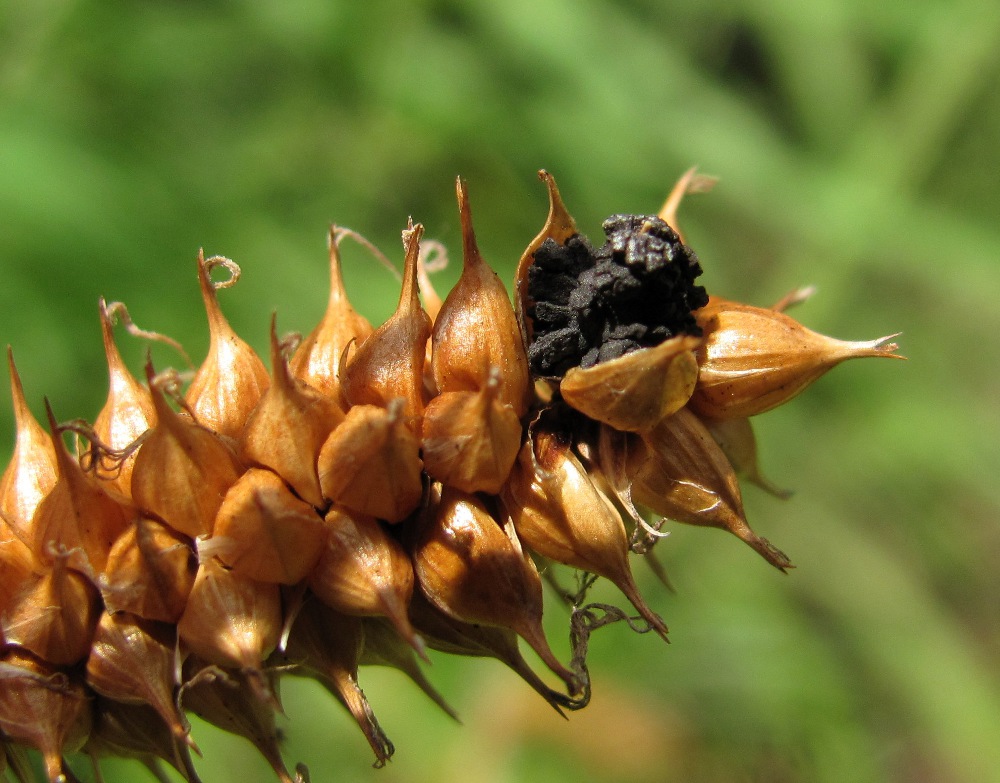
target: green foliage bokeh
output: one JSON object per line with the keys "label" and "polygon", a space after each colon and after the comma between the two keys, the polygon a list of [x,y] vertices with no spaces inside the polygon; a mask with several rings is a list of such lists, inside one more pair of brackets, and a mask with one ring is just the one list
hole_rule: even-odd
{"label": "green foliage bokeh", "polygon": [[[564,723],[500,663],[436,657],[428,673],[465,719],[456,726],[393,671],[362,670],[361,682],[398,752],[388,768],[375,772],[361,735],[333,700],[299,682],[285,687],[287,760],[307,763],[315,781],[831,781],[983,781],[1000,779],[1000,533],[995,486],[998,458],[1000,191],[1000,17],[989,2],[818,0],[812,3],[621,0],[412,0],[231,0],[224,2],[13,0],[0,6],[0,342],[11,344],[35,413],[47,394],[59,418],[92,417],[102,404],[106,381],[95,307],[99,296],[126,301],[138,325],[175,336],[197,360],[208,345],[193,264],[199,248],[237,260],[244,277],[221,301],[236,330],[264,354],[272,310],[282,331],[311,329],[325,306],[325,231],[330,221],[359,230],[399,262],[399,232],[410,215],[457,254],[460,246],[452,180],[467,178],[483,255],[506,279],[545,217],[546,200],[535,171],[552,170],[581,229],[595,237],[607,213],[657,211],[674,179],[692,164],[721,179],[713,193],[689,197],[681,212],[684,231],[702,259],[709,291],[765,305],[800,284],[815,283],[820,293],[794,313],[808,326],[842,338],[867,339],[898,331],[908,363],[860,362],[839,368],[798,399],[758,421],[764,469],[776,483],[798,491],[785,503],[747,488],[750,523],[792,556],[798,568],[783,578],[738,541],[717,531],[674,529],[658,550],[678,591],[670,595],[637,563],[645,593],[673,630],[671,647],[616,626],[597,633],[592,644],[593,704]],[[270,778],[247,744],[197,724],[203,778],[214,783]],[[356,307],[377,323],[395,306],[397,282],[364,253],[350,251],[344,272]],[[567,655],[565,613],[551,601],[548,631],[559,654]],[[106,780],[134,780],[143,771],[130,761],[107,765]],[[122,334],[122,351],[137,371],[146,347]],[[0,431],[12,439],[12,414],[2,405]],[[440,278],[443,291],[458,274],[455,262]]]}

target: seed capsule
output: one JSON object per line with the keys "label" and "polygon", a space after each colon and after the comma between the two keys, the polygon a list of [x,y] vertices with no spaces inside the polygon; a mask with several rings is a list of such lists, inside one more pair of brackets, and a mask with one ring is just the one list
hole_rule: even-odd
{"label": "seed capsule", "polygon": [[271,344],[272,382],[247,422],[243,437],[242,455],[245,461],[269,468],[283,477],[301,498],[317,507],[324,505],[316,467],[319,451],[330,432],[344,419],[344,414],[333,399],[294,377],[290,372],[277,338],[275,318],[271,319]]}
{"label": "seed capsule", "polygon": [[184,744],[191,744],[187,722],[177,709],[174,697],[174,683],[176,632],[174,627],[168,624],[147,621],[125,612],[111,614],[104,612],[98,622],[86,668],[86,683],[100,694],[117,701],[150,705],[169,728],[175,739]]}
{"label": "seed capsule", "polygon": [[22,383],[14,362],[12,350],[8,345],[7,354],[16,429],[16,439],[14,452],[0,482],[0,514],[15,535],[25,543],[32,541],[32,523],[39,505],[55,486],[58,476],[56,452],[51,438],[35,419],[25,401]]}
{"label": "seed capsule", "polygon": [[[199,282],[208,318],[210,343],[208,355],[192,380],[185,397],[186,402],[199,423],[224,436],[238,439],[248,417],[269,385],[269,376],[259,357],[233,330],[220,308],[217,297],[217,288],[232,285],[238,278],[239,269],[231,260],[217,257],[207,259],[199,252],[198,263]],[[218,286],[211,281],[210,271],[217,265],[225,265],[234,276],[231,280]]]}
{"label": "seed capsule", "polygon": [[505,287],[499,278],[483,260],[476,242],[467,192],[460,177],[456,182],[463,236],[464,262],[462,276],[447,297],[434,322],[432,370],[438,392],[478,391],[491,381],[497,371],[499,387],[495,395],[501,404],[511,406],[518,418],[526,412],[530,385],[527,360],[524,345],[519,338],[516,317]]}
{"label": "seed capsule", "polygon": [[259,581],[290,585],[298,583],[308,575],[318,560],[326,538],[326,531],[322,519],[313,507],[294,495],[282,478],[269,470],[251,467],[228,491],[216,517],[211,538],[199,542],[198,549],[200,559],[215,557],[236,573]]}
{"label": "seed capsule", "polygon": [[292,628],[286,657],[292,662],[302,664],[294,673],[301,673],[315,678],[349,711],[361,729],[376,757],[375,768],[381,768],[394,754],[394,746],[382,729],[357,681],[359,660],[365,637],[361,618],[339,613],[315,599],[307,599]]}
{"label": "seed capsule", "polygon": [[395,313],[356,349],[341,375],[341,391],[344,399],[349,406],[370,405],[387,408],[392,401],[400,397],[403,401],[402,415],[408,427],[415,431],[419,429],[419,419],[424,407],[423,371],[426,345],[431,333],[431,321],[420,305],[417,278],[417,265],[423,226],[411,224],[403,233],[405,261],[401,295]]}
{"label": "seed capsule", "polygon": [[519,461],[502,496],[519,538],[528,548],[549,559],[607,578],[620,589],[657,633],[666,640],[667,629],[662,619],[646,605],[633,578],[628,560],[629,543],[622,518],[611,502],[595,485],[580,462],[571,451],[569,443],[554,432],[535,428],[522,449]]}
{"label": "seed capsule", "polygon": [[423,644],[416,635],[407,615],[407,607],[413,592],[414,579],[413,568],[401,545],[387,533],[375,518],[334,505],[325,518],[326,542],[318,562],[308,579],[310,589],[328,606],[346,614],[385,616],[391,621],[402,638],[415,649],[423,653]]}
{"label": "seed capsule", "polygon": [[266,678],[263,674],[263,663],[278,644],[282,623],[280,591],[278,585],[255,581],[227,570],[213,559],[201,563],[183,615],[179,620],[177,630],[179,638],[194,655],[216,665],[239,669],[245,673],[261,699],[274,701]]}
{"label": "seed capsule", "polygon": [[699,344],[699,338],[682,335],[665,341],[654,347],[637,350],[587,368],[575,367],[569,370],[560,382],[560,392],[568,404],[593,419],[605,423],[618,430],[636,432],[646,430],[685,405],[693,393],[698,377],[698,366],[693,351]]}
{"label": "seed capsule", "polygon": [[63,755],[80,750],[89,732],[92,719],[90,700],[82,684],[74,677],[61,672],[23,652],[8,650],[0,661],[0,731],[10,740],[37,749],[41,755],[46,775],[51,783],[65,783],[75,779],[63,761]]}
{"label": "seed capsule", "polygon": [[[112,331],[112,312],[102,297],[99,306],[103,340],[109,374],[109,390],[105,405],[94,421],[93,430],[102,445],[112,450],[118,451],[126,449],[156,423],[155,408],[149,391],[139,383],[128,370],[115,343]],[[134,465],[135,452],[115,459],[113,469],[106,468],[95,444],[92,448],[96,475],[127,497],[131,497],[131,476]]]}
{"label": "seed capsule", "polygon": [[771,564],[783,571],[792,566],[787,556],[753,531],[746,520],[738,483],[731,465],[708,431],[693,413],[685,407],[642,436],[647,448],[645,453],[639,452],[632,472],[634,477],[633,496],[639,504],[662,516],[691,525],[714,527],[729,531],[752,547]]}
{"label": "seed capsule", "polygon": [[97,591],[87,578],[70,566],[70,559],[75,555],[60,551],[55,556],[52,565],[42,576],[35,577],[23,586],[19,594],[11,603],[11,610],[0,618],[4,638],[8,644],[15,645],[56,666],[71,666],[86,658],[98,618],[99,607]]}
{"label": "seed capsule", "polygon": [[191,540],[159,521],[139,516],[115,542],[109,555],[104,573],[100,575],[99,583],[105,606],[109,612],[128,612],[148,620],[176,623],[181,617],[194,581],[196,566]]}
{"label": "seed capsule", "polygon": [[343,283],[339,245],[339,235],[336,227],[331,227],[328,236],[330,264],[330,294],[326,312],[320,324],[302,341],[291,360],[290,369],[294,376],[327,394],[333,400],[339,399],[339,377],[342,369],[341,363],[345,350],[353,343],[361,345],[373,331],[371,324],[354,310],[349,301]]}
{"label": "seed capsule", "polygon": [[137,455],[132,477],[133,500],[141,510],[164,521],[175,530],[194,538],[210,533],[217,512],[227,491],[236,481],[244,469],[229,446],[214,432],[175,412],[167,403],[162,391],[156,387],[152,365],[147,363],[146,370],[156,411],[157,424],[147,437]]}
{"label": "seed capsule", "polygon": [[79,547],[85,555],[92,569],[99,571],[104,568],[113,542],[127,526],[126,510],[110,496],[97,481],[84,473],[76,459],[70,455],[66,448],[51,409],[46,401],[53,447],[56,455],[58,481],[39,505],[33,521],[30,547],[43,562],[51,561],[53,546],[71,549]]}
{"label": "seed capsule", "polygon": [[396,398],[385,408],[373,405],[356,405],[349,410],[344,421],[330,435],[321,449],[318,460],[319,479],[324,497],[355,511],[392,522],[401,522],[417,508],[423,493],[419,440],[406,423],[404,398]]}
{"label": "seed capsule", "polygon": [[427,406],[423,419],[422,450],[424,469],[433,479],[466,492],[484,492],[496,494],[507,479],[520,447],[522,429],[520,420],[512,407],[502,403],[498,396],[500,386],[498,369],[494,368],[489,379],[478,391],[450,391],[439,394]]}
{"label": "seed capsule", "polygon": [[580,688],[576,677],[558,662],[551,650],[542,630],[542,592],[541,581],[532,561],[524,554],[512,532],[506,532],[476,497],[445,487],[438,504],[424,515],[414,541],[412,552],[416,574],[425,595],[442,612],[463,622],[511,629],[524,639],[555,674],[565,681],[571,693]]}
{"label": "seed capsule", "polygon": [[899,347],[890,341],[894,335],[867,342],[845,342],[813,332],[782,312],[713,298],[712,302],[697,313],[698,322],[705,335],[697,354],[699,369],[698,384],[690,403],[693,410],[708,418],[744,418],[765,412],[789,400],[830,369],[846,359],[871,356],[876,357],[904,358],[893,352]]}

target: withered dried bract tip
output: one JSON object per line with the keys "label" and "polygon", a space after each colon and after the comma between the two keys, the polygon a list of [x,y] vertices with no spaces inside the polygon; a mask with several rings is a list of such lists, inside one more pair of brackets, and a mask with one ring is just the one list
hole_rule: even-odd
{"label": "withered dried bract tip", "polygon": [[362,623],[364,631],[364,642],[359,665],[379,665],[398,669],[408,676],[422,691],[450,717],[460,723],[457,713],[431,683],[420,666],[412,648],[404,643],[391,623],[383,617],[364,617]]}
{"label": "withered dried bract tip", "polygon": [[[467,186],[455,181],[464,255],[461,277],[443,301],[430,286],[428,256],[438,248],[411,219],[403,233],[404,267],[396,312],[376,330],[350,306],[342,277],[339,242],[350,237],[390,265],[372,244],[349,229],[330,227],[329,294],[325,315],[291,355],[270,319],[270,371],[226,321],[216,291],[234,284],[241,270],[227,258],[198,256],[197,274],[208,322],[210,350],[185,391],[177,370],[155,371],[147,358],[143,384],[128,371],[113,337],[115,316],[136,336],[173,343],[162,335],[136,330],[122,304],[99,304],[110,388],[95,422],[58,423],[47,402],[48,432],[32,416],[9,347],[8,358],[16,434],[13,455],[0,481],[0,776],[5,762],[21,783],[35,776],[23,747],[39,752],[49,783],[77,781],[66,759],[83,748],[100,779],[101,758],[136,758],[163,781],[162,760],[190,783],[199,783],[188,712],[252,742],[283,783],[308,783],[302,764],[291,774],[282,757],[276,724],[282,675],[314,677],[352,714],[381,767],[395,752],[360,685],[366,664],[398,667],[444,711],[456,716],[419,667],[431,652],[501,660],[560,714],[587,706],[592,691],[586,660],[590,633],[617,620],[666,638],[667,626],[641,594],[630,559],[643,555],[666,584],[654,548],[669,555],[671,522],[729,530],[784,572],[790,559],[749,527],[738,477],[785,498],[761,473],[751,417],[784,402],[847,357],[897,356],[891,339],[848,343],[820,335],[780,312],[806,295],[795,291],[769,310],[709,296],[695,283],[702,266],[678,230],[677,213],[685,194],[706,191],[715,181],[691,170],[679,180],[658,215],[613,215],[602,224],[608,241],[596,249],[580,234],[551,173],[538,173],[548,190],[549,215],[518,261],[512,300],[478,247]],[[543,633],[543,587],[536,560],[570,610],[567,665]],[[644,622],[613,605],[585,603],[597,577],[614,583]],[[559,687],[552,687],[524,660],[519,639],[535,651]],[[554,574],[565,567],[582,572],[574,596],[560,587]],[[86,448],[67,449],[65,432],[84,437]],[[231,277],[216,284],[210,274],[219,266]]]}

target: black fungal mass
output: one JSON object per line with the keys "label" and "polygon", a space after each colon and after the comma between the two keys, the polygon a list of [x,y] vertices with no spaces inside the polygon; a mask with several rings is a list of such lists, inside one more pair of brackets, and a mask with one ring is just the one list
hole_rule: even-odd
{"label": "black fungal mass", "polygon": [[533,338],[527,352],[531,370],[535,376],[561,378],[573,366],[586,368],[641,348],[652,347],[678,334],[701,335],[692,312],[709,301],[704,288],[692,282],[703,272],[695,254],[667,223],[655,216],[615,215],[605,220],[602,227],[608,240],[596,251],[584,235],[574,235],[563,245],[547,238],[536,251],[528,273],[529,314],[533,324]]}

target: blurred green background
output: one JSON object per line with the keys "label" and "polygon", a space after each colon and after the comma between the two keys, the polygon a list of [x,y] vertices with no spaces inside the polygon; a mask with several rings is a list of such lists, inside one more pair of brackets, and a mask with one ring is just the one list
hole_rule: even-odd
{"label": "blurred green background", "polygon": [[[702,259],[709,291],[765,305],[800,284],[815,283],[820,292],[794,315],[820,332],[864,340],[897,331],[909,363],[859,362],[840,367],[791,404],[757,420],[764,469],[776,483],[797,490],[785,503],[749,487],[745,494],[751,522],[799,566],[784,578],[735,539],[716,531],[677,528],[658,550],[678,591],[670,595],[637,563],[647,597],[672,628],[671,646],[616,626],[598,632],[592,643],[593,703],[565,723],[498,662],[436,658],[429,674],[464,718],[453,724],[395,671],[362,670],[362,685],[398,752],[388,768],[375,772],[363,738],[337,704],[301,682],[285,688],[286,761],[307,763],[315,781],[790,781],[1000,781],[1000,533],[997,496],[1000,353],[1000,186],[1000,18],[992,2],[821,0],[800,4],[777,1],[445,0],[401,3],[304,0],[89,2],[78,0],[8,0],[0,6],[0,343],[11,343],[36,415],[46,394],[61,419],[96,414],[106,383],[96,310],[99,295],[126,301],[139,326],[170,333],[199,358],[208,346],[193,262],[199,248],[236,259],[245,275],[221,300],[235,329],[263,353],[272,310],[282,330],[310,330],[326,305],[326,226],[332,221],[361,231],[399,262],[399,232],[410,214],[457,253],[460,245],[452,179],[467,177],[483,255],[509,280],[517,259],[544,219],[547,202],[536,169],[552,170],[580,227],[594,238],[607,213],[657,211],[674,179],[692,164],[721,179],[712,194],[689,197],[681,212],[683,231]],[[205,783],[272,779],[249,745],[197,724]],[[349,250],[345,274],[356,307],[379,323],[395,305],[397,282],[363,253]],[[552,600],[549,635],[560,656],[567,657],[566,616]],[[140,766],[109,762],[106,780],[142,779]],[[134,370],[140,368],[145,345],[120,333],[119,341]],[[6,404],[0,422],[8,455],[14,432]],[[439,279],[445,291],[459,272],[455,262]]]}

